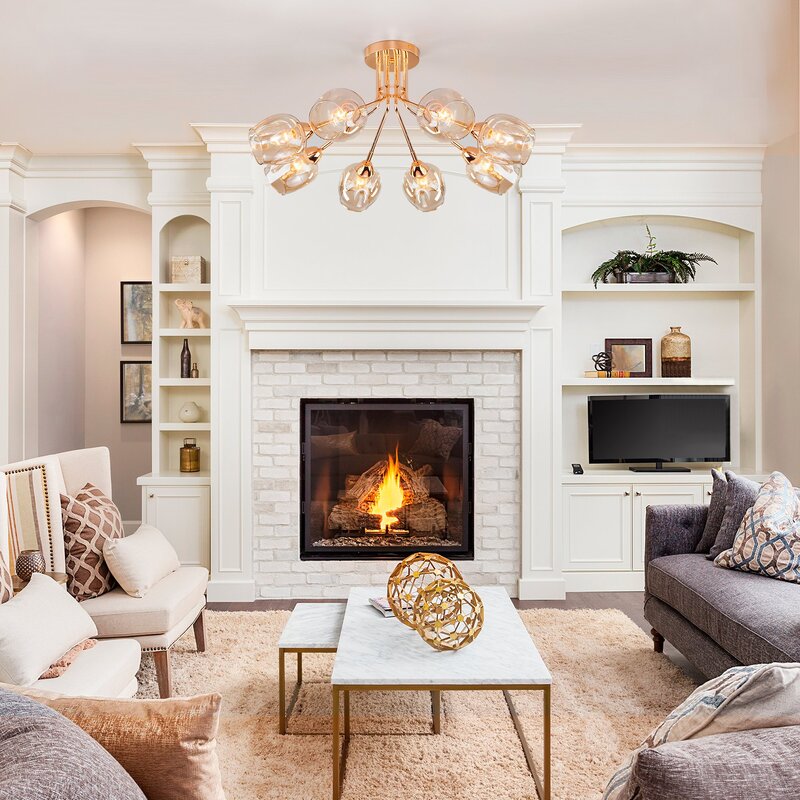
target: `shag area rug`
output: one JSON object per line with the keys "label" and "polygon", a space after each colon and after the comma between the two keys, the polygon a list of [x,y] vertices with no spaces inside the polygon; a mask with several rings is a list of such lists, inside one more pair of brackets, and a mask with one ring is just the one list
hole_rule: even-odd
{"label": "shag area rug", "polygon": [[[174,694],[188,695],[217,692],[224,698],[218,751],[228,800],[328,800],[331,790],[330,698],[328,680],[333,658],[329,653],[304,655],[304,686],[294,710],[289,735],[278,735],[277,642],[289,612],[207,612],[207,653],[196,654],[191,630],[176,644],[173,655]],[[553,797],[562,800],[597,800],[614,770],[659,721],[696,687],[693,682],[664,656],[653,653],[650,638],[619,610],[541,610],[520,612],[553,676],[552,705],[552,765]],[[429,693],[351,693],[352,737],[347,763],[343,800],[504,800],[534,800],[536,793],[502,692],[443,692],[441,735],[432,735]],[[541,693],[516,692],[514,698],[534,753],[541,752]],[[143,658],[139,697],[158,697],[152,659]],[[287,657],[287,683],[294,682],[294,658]]]}

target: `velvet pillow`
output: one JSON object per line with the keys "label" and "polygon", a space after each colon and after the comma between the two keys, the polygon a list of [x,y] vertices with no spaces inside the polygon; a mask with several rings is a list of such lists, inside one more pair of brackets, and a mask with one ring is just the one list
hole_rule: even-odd
{"label": "velvet pillow", "polygon": [[757,482],[738,476],[733,471],[725,471],[725,477],[727,481],[726,504],[725,510],[719,531],[707,557],[709,560],[713,560],[722,552],[731,548],[746,511],[753,506],[761,486]]}
{"label": "velvet pillow", "polygon": [[167,576],[180,568],[180,561],[174,548],[157,528],[148,524],[142,524],[132,535],[107,541],[104,551],[105,560],[115,579],[127,594],[134,597],[143,598],[153,586]]}
{"label": "velvet pillow", "polygon": [[711,547],[715,542],[720,529],[726,508],[727,482],[723,473],[719,470],[711,469],[711,473],[713,481],[713,487],[706,524],[701,539],[696,548],[695,553],[708,553]]}

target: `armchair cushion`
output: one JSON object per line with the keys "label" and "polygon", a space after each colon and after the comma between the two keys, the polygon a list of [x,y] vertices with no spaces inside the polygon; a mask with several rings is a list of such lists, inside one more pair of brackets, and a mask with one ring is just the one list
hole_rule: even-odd
{"label": "armchair cushion", "polygon": [[143,598],[132,597],[119,587],[99,597],[84,601],[81,606],[94,620],[100,637],[146,636],[165,633],[186,617],[193,608],[203,601],[208,581],[208,572],[204,567],[184,566],[160,580]]}
{"label": "armchair cushion", "polygon": [[142,524],[137,531],[129,536],[112,540],[106,543],[104,555],[111,573],[125,592],[133,597],[144,598],[155,584],[180,567],[180,562],[174,548],[157,528],[147,524]]}

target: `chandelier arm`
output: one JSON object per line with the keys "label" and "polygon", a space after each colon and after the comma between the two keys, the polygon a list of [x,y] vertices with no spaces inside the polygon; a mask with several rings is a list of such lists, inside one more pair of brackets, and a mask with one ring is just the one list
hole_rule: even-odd
{"label": "chandelier arm", "polygon": [[405,125],[402,118],[399,108],[396,107],[395,110],[397,114],[400,125],[403,133],[413,161],[416,162],[418,161],[414,148],[411,142]]}
{"label": "chandelier arm", "polygon": [[389,106],[387,105],[378,127],[373,141],[365,161],[371,162],[385,122],[389,111]]}

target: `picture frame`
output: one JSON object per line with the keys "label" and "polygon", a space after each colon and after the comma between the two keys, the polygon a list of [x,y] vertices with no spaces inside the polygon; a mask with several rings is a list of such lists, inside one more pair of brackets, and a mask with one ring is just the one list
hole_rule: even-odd
{"label": "picture frame", "polygon": [[605,351],[611,354],[611,371],[630,371],[630,378],[652,378],[652,339],[646,338],[606,338],[605,343]]}
{"label": "picture frame", "polygon": [[120,286],[120,328],[122,344],[152,344],[152,281],[121,281]]}
{"label": "picture frame", "polygon": [[152,423],[152,361],[139,361],[120,361],[120,423]]}

